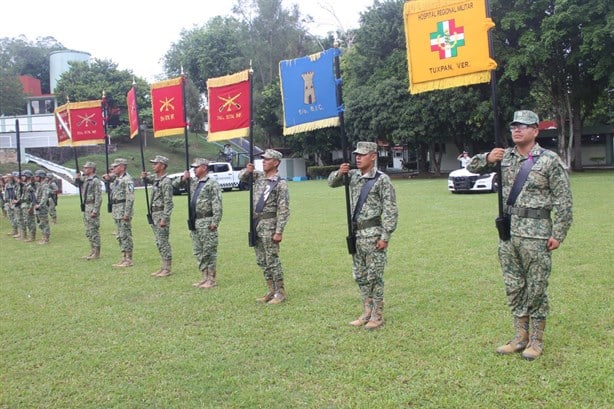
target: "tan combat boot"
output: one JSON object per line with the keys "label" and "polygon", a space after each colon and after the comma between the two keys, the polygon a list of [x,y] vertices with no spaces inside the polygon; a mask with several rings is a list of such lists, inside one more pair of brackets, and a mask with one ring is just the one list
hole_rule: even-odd
{"label": "tan combat boot", "polygon": [[542,355],[543,349],[543,334],[545,327],[546,321],[533,319],[531,322],[531,332],[530,339],[529,343],[527,347],[522,353],[522,358],[531,361],[537,358]]}
{"label": "tan combat boot", "polygon": [[89,256],[86,257],[87,260],[95,260],[100,258],[100,247],[93,247],[92,252]]}
{"label": "tan combat boot", "polygon": [[42,239],[38,242],[39,244],[44,245],[49,243],[49,236],[47,236],[43,235]]}
{"label": "tan combat boot", "polygon": [[122,252],[122,259],[118,262],[112,265],[114,267],[123,267],[123,265],[126,259],[126,252]]}
{"label": "tan combat boot", "polygon": [[527,345],[529,340],[529,317],[525,316],[525,317],[514,317],[515,338],[511,340],[506,344],[497,348],[496,351],[497,353],[506,355],[515,353],[523,351]]}
{"label": "tan combat boot", "polygon": [[18,231],[16,228],[14,229],[9,233],[6,234],[9,236],[11,236],[15,238],[16,237],[18,237]]}
{"label": "tan combat boot", "polygon": [[24,241],[28,242],[34,242],[36,239],[36,232],[32,232],[29,238]]}
{"label": "tan combat boot", "polygon": [[284,283],[283,280],[280,280],[275,282],[275,292],[272,299],[267,303],[273,305],[282,303],[286,301],[287,299],[287,294],[284,287]]}
{"label": "tan combat boot", "polygon": [[82,259],[90,259],[90,258],[94,253],[94,248],[95,247],[91,246],[90,253],[88,255],[82,256]]}
{"label": "tan combat boot", "polygon": [[370,320],[366,323],[365,328],[367,330],[374,330],[379,328],[384,325],[383,312],[383,301],[377,301],[374,306]]}
{"label": "tan combat boot", "polygon": [[172,274],[171,271],[172,260],[162,260],[162,267],[160,271],[156,276],[157,277],[166,277]]}
{"label": "tan combat boot", "polygon": [[363,300],[363,312],[361,316],[348,324],[352,326],[360,327],[366,324],[370,319],[372,314],[373,306],[373,299],[369,297]]}
{"label": "tan combat boot", "polygon": [[266,282],[268,287],[268,291],[265,295],[261,297],[256,299],[257,302],[262,303],[267,303],[272,300],[275,293],[275,288],[273,280],[267,280]]}
{"label": "tan combat boot", "polygon": [[208,269],[206,268],[202,270],[202,280],[198,282],[193,283],[192,286],[197,288],[204,284],[207,281],[208,277]]}
{"label": "tan combat boot", "polygon": [[19,240],[23,240],[23,236],[24,234],[21,229],[18,229],[16,234],[12,236],[14,239]]}
{"label": "tan combat boot", "polygon": [[203,284],[199,285],[199,288],[207,289],[216,287],[216,270],[212,268],[209,268],[207,278]]}
{"label": "tan combat boot", "polygon": [[128,251],[130,252],[126,252],[126,257],[124,261],[121,266],[122,267],[130,267],[134,265],[133,263],[132,256],[132,251]]}
{"label": "tan combat boot", "polygon": [[151,273],[150,276],[158,276],[158,274],[160,274],[164,268],[164,260],[161,260],[161,264],[159,269]]}

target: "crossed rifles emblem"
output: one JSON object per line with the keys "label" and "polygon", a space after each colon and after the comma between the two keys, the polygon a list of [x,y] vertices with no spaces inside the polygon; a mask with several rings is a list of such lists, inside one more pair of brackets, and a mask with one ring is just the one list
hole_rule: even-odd
{"label": "crossed rifles emblem", "polygon": [[86,115],[80,116],[82,115],[77,115],[80,120],[77,124],[78,127],[84,126],[87,127],[91,125],[94,126],[96,125],[96,121],[93,120],[93,119],[95,115],[93,112],[92,114]]}
{"label": "crossed rifles emblem", "polygon": [[241,105],[235,101],[241,94],[242,93],[239,93],[234,96],[227,98],[226,98],[219,96],[217,97],[220,99],[225,102],[219,107],[218,111],[221,112],[226,108],[229,113],[234,105],[237,110],[241,110]]}

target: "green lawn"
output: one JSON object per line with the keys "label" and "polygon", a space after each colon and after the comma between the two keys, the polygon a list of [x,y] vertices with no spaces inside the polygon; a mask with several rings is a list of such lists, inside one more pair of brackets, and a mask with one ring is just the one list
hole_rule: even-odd
{"label": "green lawn", "polygon": [[284,236],[281,255],[290,300],[281,306],[258,305],[254,300],[265,293],[264,281],[247,242],[248,192],[224,192],[224,216],[221,223],[217,289],[205,291],[190,287],[199,277],[186,225],[187,197],[176,197],[171,236],[174,255],[173,275],[159,280],[148,275],[158,268],[159,257],[145,215],[144,191],[138,191],[135,223],[135,267],[123,271],[110,266],[120,258],[110,214],[103,214],[102,259],[88,262],[80,258],[88,252],[77,197],[60,197],[59,224],[53,227],[49,246],[15,241],[4,234],[9,230],[7,219],[0,219],[0,252],[3,266],[0,276],[0,408],[277,408],[608,408],[614,405],[613,313],[614,179],[610,171],[572,175],[575,221],[567,239],[553,257],[554,266],[550,283],[551,313],[545,335],[545,355],[532,363],[515,356],[498,356],[493,349],[510,338],[512,330],[496,254],[497,234],[494,226],[496,194],[454,195],[447,192],[445,179],[394,180],[400,209],[399,227],[391,240],[386,278],[385,327],[372,333],[346,325],[360,314],[359,294],[351,275],[351,260],[345,249],[346,224],[343,189],[329,189],[324,181],[290,182],[292,216]]}

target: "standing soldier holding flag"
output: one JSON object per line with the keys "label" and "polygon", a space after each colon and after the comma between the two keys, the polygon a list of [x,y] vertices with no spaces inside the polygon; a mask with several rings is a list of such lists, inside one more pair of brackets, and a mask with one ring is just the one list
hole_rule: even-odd
{"label": "standing soldier holding flag", "polygon": [[240,174],[241,181],[249,183],[251,174],[253,183],[254,226],[256,233],[255,251],[257,264],[261,267],[268,286],[268,292],[256,301],[271,304],[278,304],[283,302],[288,298],[285,290],[282,266],[279,257],[279,249],[282,236],[290,214],[289,203],[289,193],[287,183],[278,173],[278,168],[281,162],[282,154],[276,150],[268,149],[262,154],[264,171],[255,171],[253,163],[248,163]]}
{"label": "standing soldier holding flag", "polygon": [[133,215],[134,195],[134,185],[132,177],[126,171],[128,160],[121,158],[117,158],[111,165],[112,173],[103,175],[104,180],[108,180],[112,183],[111,190],[112,216],[115,221],[117,229],[117,238],[123,255],[122,260],[112,266],[123,268],[133,266],[133,244],[131,224],[131,220]]}
{"label": "standing soldier holding flag", "polygon": [[171,275],[172,255],[171,245],[169,240],[171,215],[173,210],[173,189],[171,180],[167,176],[168,157],[158,155],[148,162],[152,163],[155,174],[150,176],[146,171],[142,172],[141,176],[145,184],[153,185],[152,195],[151,199],[149,212],[153,220],[152,227],[155,237],[157,247],[161,256],[161,265],[160,269],[152,273],[151,276],[164,277]]}
{"label": "standing soldier holding flag", "polygon": [[82,258],[88,260],[100,259],[101,240],[100,239],[100,210],[102,202],[102,194],[101,181],[96,174],[96,163],[89,161],[83,165],[83,170],[86,180],[82,181],[80,174],[77,174],[77,184],[82,191],[82,195],[84,203],[84,208],[83,217],[85,228],[85,234],[90,244],[91,249],[90,253]]}
{"label": "standing soldier holding flag", "polygon": [[357,170],[350,170],[350,163],[342,163],[338,170],[330,173],[328,180],[329,187],[335,187],[344,186],[344,179],[346,175],[350,178],[351,202],[354,207],[352,214],[353,231],[356,237],[356,253],[352,255],[353,261],[353,276],[359,287],[363,306],[363,314],[349,325],[359,327],[364,325],[367,330],[377,329],[384,324],[383,314],[384,296],[384,270],[387,260],[387,249],[389,240],[397,225],[398,213],[395,191],[388,176],[378,171],[376,167],[377,153],[377,145],[373,142],[357,142],[357,148],[354,152],[356,159]]}

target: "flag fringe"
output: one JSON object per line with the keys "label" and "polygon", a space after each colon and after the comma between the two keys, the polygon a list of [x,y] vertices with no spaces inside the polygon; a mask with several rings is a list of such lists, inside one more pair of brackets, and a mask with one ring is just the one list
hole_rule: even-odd
{"label": "flag fringe", "polygon": [[249,136],[249,127],[247,128],[240,128],[231,130],[214,132],[209,132],[207,136],[207,141],[210,142],[218,141],[227,140],[240,137],[245,137]]}
{"label": "flag fringe", "polygon": [[151,85],[151,89],[155,89],[167,87],[174,86],[181,84],[183,77],[178,77],[170,79],[154,83]]}
{"label": "flag fringe", "polygon": [[415,94],[435,90],[471,85],[481,83],[489,82],[491,78],[491,71],[481,71],[483,72],[474,73],[432,81],[415,84],[410,82],[409,90],[411,94]]}
{"label": "flag fringe", "polygon": [[154,131],[154,136],[155,138],[162,137],[178,135],[180,135],[184,133],[185,129],[183,126],[179,128],[166,129],[162,130]]}
{"label": "flag fringe", "polygon": [[102,106],[102,100],[90,100],[92,101],[75,102],[71,102],[67,104],[69,110],[76,109],[81,109],[98,107]]}
{"label": "flag fringe", "polygon": [[206,81],[207,88],[214,87],[219,87],[233,84],[246,81],[249,79],[249,70],[246,70],[233,74],[221,77],[211,78]]}
{"label": "flag fringe", "polygon": [[331,117],[333,118],[328,118],[298,125],[289,127],[284,127],[283,131],[283,135],[289,135],[304,132],[312,131],[318,129],[330,127],[335,127],[340,126],[340,122],[339,117]]}
{"label": "flag fringe", "polygon": [[459,3],[466,3],[466,0],[456,0],[458,1],[450,0],[413,0],[405,2],[406,10],[412,13],[415,13],[427,10],[448,6]]}
{"label": "flag fringe", "polygon": [[78,141],[74,141],[70,142],[70,145],[74,147],[75,146],[93,146],[103,144],[105,143],[105,139],[92,139],[90,140]]}

